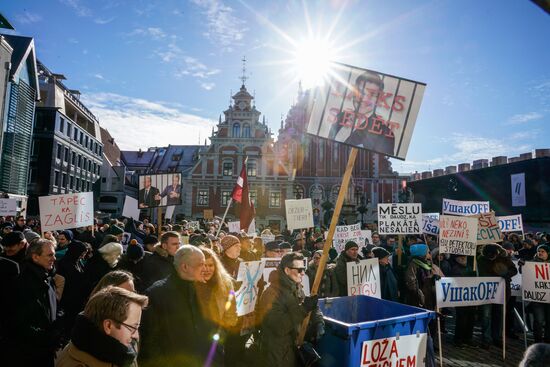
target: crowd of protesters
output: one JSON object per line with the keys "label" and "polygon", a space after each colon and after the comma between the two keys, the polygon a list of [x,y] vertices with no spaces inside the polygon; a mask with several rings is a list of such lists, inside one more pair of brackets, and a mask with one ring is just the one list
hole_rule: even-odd
{"label": "crowd of protesters", "polygon": [[[186,221],[158,228],[146,220],[142,222],[125,218],[78,229],[41,233],[40,222],[18,218],[0,218],[1,251],[0,256],[0,360],[2,366],[159,366],[300,366],[300,362],[295,343],[303,320],[310,314],[305,340],[314,346],[325,332],[322,315],[317,304],[318,298],[347,296],[347,262],[359,262],[363,258],[377,258],[379,263],[382,299],[436,310],[435,281],[443,276],[460,277],[497,276],[506,279],[507,308],[518,307],[510,292],[510,281],[526,261],[549,262],[550,238],[543,233],[507,236],[503,243],[480,246],[475,271],[472,257],[440,254],[434,236],[407,236],[400,239],[373,233],[371,243],[346,242],[341,254],[331,247],[317,296],[305,296],[302,287],[303,276],[308,276],[311,289],[319,267],[325,241],[325,228],[280,233],[265,228],[256,236],[239,233],[228,233],[224,225],[219,231],[217,222],[201,222],[201,228],[191,229]],[[508,311],[507,330],[502,330],[502,305],[485,305],[477,307],[463,307],[439,316],[445,333],[445,319],[451,314],[455,316],[454,344],[460,348],[501,348],[503,335],[512,338],[517,337],[513,313]],[[254,312],[237,317],[235,293],[242,283],[237,278],[240,264],[245,261],[257,261],[263,258],[280,258],[279,266],[269,277],[268,282],[260,281],[260,293]],[[532,303],[526,307],[536,342],[550,343],[550,304]],[[473,328],[477,323],[483,332],[479,343],[473,340]],[[435,323],[430,323],[430,335],[435,336]],[[275,239],[264,244],[260,235]]]}

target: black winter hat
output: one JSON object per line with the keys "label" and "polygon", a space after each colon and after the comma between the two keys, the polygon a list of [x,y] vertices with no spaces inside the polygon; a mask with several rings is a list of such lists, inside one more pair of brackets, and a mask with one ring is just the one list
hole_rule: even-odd
{"label": "black winter hat", "polygon": [[134,239],[130,241],[130,244],[127,249],[127,256],[129,260],[134,261],[138,261],[143,257],[145,252],[142,246]]}
{"label": "black winter hat", "polygon": [[355,247],[357,248],[359,247],[357,243],[353,241],[349,241],[345,243],[345,247],[344,251],[346,251],[350,249]]}
{"label": "black winter hat", "polygon": [[2,242],[2,246],[7,247],[15,246],[25,239],[25,238],[22,232],[18,231],[14,231],[9,233],[8,233],[3,237]]}
{"label": "black winter hat", "polygon": [[391,255],[389,251],[388,251],[382,247],[374,247],[372,250],[372,252],[376,258],[380,259],[379,260],[389,256]]}

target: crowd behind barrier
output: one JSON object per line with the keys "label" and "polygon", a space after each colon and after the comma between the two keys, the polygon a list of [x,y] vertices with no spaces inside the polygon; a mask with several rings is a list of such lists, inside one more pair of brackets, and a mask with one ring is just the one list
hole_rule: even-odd
{"label": "crowd behind barrier", "polygon": [[[375,232],[363,244],[348,240],[340,254],[331,248],[317,295],[306,295],[313,285],[325,242],[325,228],[280,232],[262,227],[257,234],[229,233],[225,225],[218,231],[219,221],[201,221],[199,229],[189,228],[188,222],[166,223],[160,228],[146,219],[120,218],[82,228],[42,232],[39,221],[21,217],[0,217],[0,258],[0,365],[5,366],[99,366],[105,364],[119,366],[303,366],[295,341],[306,314],[311,313],[305,340],[313,349],[325,332],[323,318],[317,303],[318,298],[348,296],[348,264],[371,258],[378,260],[381,298],[431,310],[437,310],[442,332],[446,329],[445,318],[455,316],[454,344],[458,348],[502,348],[502,338],[520,338],[522,330],[513,310],[522,310],[522,295],[512,294],[512,280],[527,262],[550,263],[550,235],[544,233],[506,234],[502,245],[494,243],[478,246],[477,257],[441,254],[435,236],[382,236]],[[505,281],[506,303],[437,309],[436,282],[444,277],[500,277]],[[550,302],[527,302],[525,308],[527,325],[533,333],[535,344],[528,349],[522,365],[534,367],[533,361],[547,360],[550,337]],[[438,349],[436,321],[429,324],[430,345]],[[271,269],[249,265],[267,258],[275,264]],[[473,340],[473,329],[476,324],[482,328],[482,340]],[[427,352],[427,366],[436,362],[433,348]],[[243,304],[253,300],[252,308],[243,314]],[[252,268],[265,275],[251,280]],[[502,318],[502,307],[506,307],[506,323]]]}

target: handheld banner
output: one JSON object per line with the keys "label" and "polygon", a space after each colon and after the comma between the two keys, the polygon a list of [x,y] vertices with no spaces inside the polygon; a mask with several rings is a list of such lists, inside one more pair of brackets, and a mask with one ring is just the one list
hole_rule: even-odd
{"label": "handheld banner", "polygon": [[378,72],[336,63],[334,69],[330,74],[330,80],[323,85],[316,88],[312,95],[312,102],[306,131],[310,134],[360,148],[366,149],[389,156],[405,160],[426,85],[421,83]]}
{"label": "handheld banner", "polygon": [[422,215],[423,219],[426,218],[432,218],[438,220],[439,220],[439,218],[440,214],[436,212],[432,213],[423,213]]}
{"label": "handheld banner", "polygon": [[401,203],[393,203],[391,204],[378,204],[378,229],[380,234],[421,234],[422,214],[421,204],[417,203],[409,203],[405,204]]}
{"label": "handheld banner", "polygon": [[459,216],[469,216],[476,215],[482,213],[488,213],[490,210],[490,206],[488,201],[462,201],[447,199],[443,198],[442,214],[447,214]]}
{"label": "handheld banner", "polygon": [[436,299],[438,308],[451,307],[477,306],[487,304],[504,304],[505,300],[505,292],[506,284],[504,279],[500,277],[444,277],[436,282]]}
{"label": "handheld banner", "polygon": [[[235,221],[231,222],[227,222],[229,234],[230,233],[239,233],[241,232],[240,225],[240,221]],[[255,234],[255,219],[253,219],[248,229],[247,233],[250,234]]]}
{"label": "handheld banner", "polygon": [[[521,297],[522,296],[521,291],[522,279],[522,275],[523,274],[518,271],[515,276],[512,277],[511,282],[511,296]],[[516,267],[516,269],[519,269],[518,260],[513,260],[513,262]]]}
{"label": "handheld banner", "polygon": [[439,224],[439,219],[437,219],[430,217],[424,217],[423,215],[423,219],[422,232],[424,234],[428,234],[438,236],[440,231]]}
{"label": "handheld banner", "polygon": [[258,283],[262,276],[265,262],[261,261],[252,261],[250,262],[241,262],[238,271],[237,280],[242,282],[240,287],[236,294],[237,315],[242,316],[253,312],[258,298]]}
{"label": "handheld banner", "polygon": [[[171,174],[141,175],[138,178],[139,187],[138,196],[138,204],[139,208],[149,208],[163,206],[178,205],[182,205],[182,198],[181,193],[182,189],[181,182],[181,173],[169,173]],[[201,206],[203,203],[199,203]]]}
{"label": "handheld banner", "polygon": [[138,201],[130,196],[126,196],[123,208],[122,215],[123,216],[128,218],[132,218],[137,221],[138,219],[139,221],[140,214],[140,210],[138,207]]}
{"label": "handheld banner", "polygon": [[374,243],[373,242],[372,237],[372,231],[370,230],[361,230],[361,237],[365,239],[370,244]]}
{"label": "handheld banner", "polygon": [[421,333],[423,334],[404,335],[366,341],[363,342],[361,352],[360,367],[366,367],[401,366],[414,367],[425,366],[425,362],[427,346],[427,333]]}
{"label": "handheld banner", "polygon": [[361,228],[361,223],[356,223],[358,224],[337,226],[333,238],[333,245],[336,250],[339,253],[343,251],[345,247],[345,243],[349,241],[353,241],[357,243],[361,249],[365,244],[365,238],[363,235]]}
{"label": "handheld banner", "polygon": [[169,219],[171,221],[175,210],[175,206],[169,206],[166,208],[165,219]]}
{"label": "handheld banner", "polygon": [[39,201],[41,228],[43,232],[55,230],[61,230],[88,226],[93,225],[94,220],[93,195],[92,191],[91,192],[79,193],[56,195],[46,196],[39,197]]}
{"label": "handheld banner", "polygon": [[378,259],[374,258],[372,259],[365,259],[358,262],[347,262],[347,274],[348,296],[365,295],[381,299],[381,292],[380,275]]}
{"label": "handheld banner", "polygon": [[295,229],[301,229],[314,227],[313,219],[312,202],[310,198],[305,199],[293,200],[285,200],[286,217],[288,230],[292,232]]}
{"label": "handheld banner", "polygon": [[550,263],[526,262],[522,268],[522,286],[523,300],[542,303],[550,303]]}
{"label": "handheld banner", "polygon": [[261,238],[264,245],[275,240],[275,235],[261,235]]}
{"label": "handheld banner", "polygon": [[477,233],[478,219],[475,217],[459,217],[455,216],[441,215],[439,220],[440,230],[439,241],[440,249],[440,253],[454,254],[458,255],[475,256],[476,252]]}
{"label": "handheld banner", "polygon": [[[271,284],[270,277],[271,273],[275,271],[280,264],[281,258],[262,258],[261,262],[264,262],[263,275],[263,279],[266,284],[265,289]],[[305,274],[302,279],[302,289],[305,295],[308,296],[310,295],[309,277]],[[308,259],[304,258],[304,268],[307,268],[307,260]]]}
{"label": "handheld banner", "polygon": [[187,225],[188,228],[194,230],[200,229],[200,223],[197,221],[189,221]]}
{"label": "handheld banner", "polygon": [[493,211],[487,213],[482,213],[477,216],[478,221],[477,244],[485,244],[497,242],[501,242],[503,240],[503,236],[498,223],[496,219]]}
{"label": "handheld banner", "polygon": [[0,199],[0,216],[16,216],[17,214],[17,202],[15,199],[11,199],[7,198],[8,199]]}
{"label": "handheld banner", "polygon": [[523,232],[522,217],[521,213],[516,215],[506,216],[497,216],[496,219],[500,227],[501,232]]}

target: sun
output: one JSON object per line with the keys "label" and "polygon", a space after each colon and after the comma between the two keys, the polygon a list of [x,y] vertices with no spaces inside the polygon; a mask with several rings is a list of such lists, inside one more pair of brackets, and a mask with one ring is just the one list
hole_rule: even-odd
{"label": "sun", "polygon": [[294,70],[293,72],[300,81],[301,79],[302,84],[306,89],[321,85],[328,79],[330,72],[333,66],[333,61],[336,59],[335,48],[329,40],[316,37],[312,37],[297,42],[293,45],[294,47],[291,64]]}

